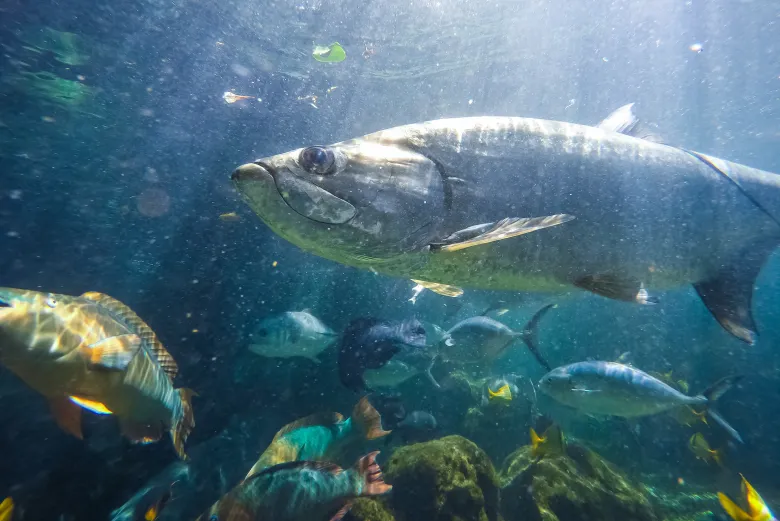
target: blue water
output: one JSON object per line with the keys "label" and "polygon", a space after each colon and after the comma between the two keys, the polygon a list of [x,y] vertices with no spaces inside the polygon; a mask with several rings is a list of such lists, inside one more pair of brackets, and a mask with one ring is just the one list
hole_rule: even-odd
{"label": "blue water", "polygon": [[[101,290],[129,305],[153,328],[180,365],[179,383],[196,389],[196,427],[187,444],[190,449],[226,435],[225,453],[212,453],[211,483],[186,515],[197,514],[243,476],[279,426],[319,410],[348,412],[357,397],[339,384],[333,361],[319,366],[302,360],[266,361],[248,352],[249,335],[264,316],[307,308],[338,332],[355,316],[415,317],[447,327],[486,308],[493,296],[475,292],[453,300],[425,291],[414,306],[409,301],[414,283],[345,267],[303,252],[272,233],[240,199],[228,179],[238,164],[308,145],[333,143],[385,128],[432,119],[476,115],[521,116],[593,124],[624,103],[636,102],[641,116],[666,142],[780,173],[780,3],[757,0],[631,1],[592,2],[565,0],[462,2],[456,0],[366,1],[142,1],[122,2],[5,0],[0,13],[0,285],[75,295]],[[695,393],[727,373],[747,376],[719,407],[747,438],[745,446],[729,448],[731,477],[741,472],[770,497],[780,470],[780,306],[780,260],[775,253],[759,276],[753,306],[761,337],[756,346],[748,347],[723,332],[689,287],[663,294],[663,305],[639,308],[581,293],[563,300],[540,332],[540,345],[554,366],[587,359],[613,360],[628,351],[635,366],[684,378]],[[4,368],[0,370],[0,497],[15,496],[18,519],[103,519],[176,458],[167,441],[138,447],[122,440],[113,422],[86,415],[84,442],[58,431],[43,400]],[[687,450],[691,430],[659,417],[612,429],[563,413],[558,421],[627,470],[695,481],[719,489],[711,470]],[[403,389],[409,408],[434,411],[445,433],[459,432],[465,405],[415,379]],[[525,350],[515,349],[499,363],[496,373],[515,372],[536,380],[544,373]],[[527,441],[527,424],[502,426],[495,462]],[[520,328],[545,298],[529,294],[501,319],[511,327]],[[338,64],[313,60],[312,46],[340,42],[348,57]],[[252,97],[229,105],[222,97],[228,91]],[[711,444],[727,446],[726,436],[710,428]]]}

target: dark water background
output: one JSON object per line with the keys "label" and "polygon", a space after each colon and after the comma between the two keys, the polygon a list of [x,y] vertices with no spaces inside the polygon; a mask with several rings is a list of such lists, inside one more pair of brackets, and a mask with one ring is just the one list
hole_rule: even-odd
{"label": "dark water background", "polygon": [[[447,328],[485,303],[466,294],[466,305],[426,292],[414,308],[407,301],[413,284],[347,268],[307,255],[272,234],[238,199],[228,180],[232,168],[249,160],[311,144],[325,144],[393,126],[430,119],[474,115],[515,115],[593,124],[624,103],[637,102],[638,111],[668,142],[780,173],[780,3],[730,0],[460,2],[456,1],[131,1],[125,2],[5,0],[0,13],[0,285],[72,294],[103,291],[127,303],[153,327],[180,365],[179,384],[197,389],[197,426],[187,445],[194,448],[235,422],[248,422],[247,431],[259,451],[281,424],[320,409],[347,412],[356,398],[338,385],[334,372],[302,363],[268,364],[246,352],[247,336],[263,317],[280,311],[310,308],[337,331],[355,316],[367,314],[399,318],[415,313]],[[731,454],[734,469],[746,473],[757,488],[770,486],[780,474],[780,305],[780,264],[775,254],[758,280],[753,309],[762,334],[756,347],[748,348],[724,333],[689,288],[663,295],[663,305],[642,309],[581,294],[562,301],[541,332],[541,345],[554,365],[591,358],[612,359],[629,350],[637,367],[683,375],[696,391],[730,372],[747,374],[744,384],[725,399],[720,409],[744,434],[748,444]],[[0,497],[12,492],[31,519],[103,519],[155,473],[176,458],[167,441],[139,448],[120,440],[112,420],[85,419],[86,443],[58,431],[42,399],[0,368]],[[637,438],[645,453],[642,471],[705,480],[709,474],[687,451],[685,433],[656,418],[643,421]],[[69,66],[50,51],[24,48],[47,28],[79,34],[84,63]],[[79,102],[61,103],[35,90],[23,74],[45,71],[90,87]],[[318,63],[311,58],[312,44],[342,43],[348,58],[340,64]],[[538,379],[541,373],[526,353],[518,350],[505,360],[506,368]],[[619,440],[612,448],[616,462],[636,461],[637,446]],[[534,309],[526,304],[506,316],[507,323],[519,328]],[[441,414],[457,406],[444,396],[422,397]],[[220,97],[229,90],[263,99],[227,104]],[[224,466],[240,477],[252,461],[228,461]],[[226,223],[218,215],[234,210],[241,220]],[[518,432],[508,449],[526,443],[526,432]],[[316,110],[303,97],[318,95]],[[148,202],[160,215],[149,217]],[[597,432],[592,442],[608,442]]]}

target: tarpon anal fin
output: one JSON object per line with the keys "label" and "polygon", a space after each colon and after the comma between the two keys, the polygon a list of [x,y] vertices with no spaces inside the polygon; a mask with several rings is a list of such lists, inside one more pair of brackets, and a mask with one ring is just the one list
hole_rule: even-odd
{"label": "tarpon anal fin", "polygon": [[79,439],[83,439],[83,435],[81,427],[81,407],[74,403],[66,396],[54,397],[49,399],[50,410],[55,419],[58,426],[65,431]]}
{"label": "tarpon anal fin", "polygon": [[453,252],[468,248],[506,239],[533,232],[565,223],[574,219],[574,216],[566,214],[558,214],[549,216],[530,218],[506,218],[495,223],[487,223],[470,227],[456,232],[452,234],[439,243],[432,243],[430,247],[432,252]]}
{"label": "tarpon anal fin", "polygon": [[78,348],[78,352],[84,359],[91,368],[121,371],[126,369],[139,350],[142,342],[140,336],[133,334],[127,334],[110,337],[89,345],[83,345]]}
{"label": "tarpon anal fin", "polygon": [[415,283],[433,292],[443,296],[452,297],[460,297],[465,292],[461,288],[454,286],[432,282],[422,281],[423,280],[410,279]]}
{"label": "tarpon anal fin", "polygon": [[634,113],[633,109],[634,103],[630,103],[619,108],[609,115],[596,126],[605,131],[615,132],[653,142],[663,144],[663,140],[657,135],[645,127]]}
{"label": "tarpon anal fin", "polygon": [[694,287],[705,305],[720,324],[730,333],[739,339],[751,345],[755,343],[757,336],[757,329],[752,316],[752,297],[755,281],[764,263],[773,250],[775,245],[772,241],[765,241],[760,244],[746,249],[733,256],[733,261],[724,265],[715,275],[703,281],[695,283]]}
{"label": "tarpon anal fin", "polygon": [[636,279],[609,274],[598,274],[585,276],[574,281],[574,285],[580,288],[607,298],[618,300],[643,304],[653,304],[657,303],[657,299],[650,296],[642,283]]}

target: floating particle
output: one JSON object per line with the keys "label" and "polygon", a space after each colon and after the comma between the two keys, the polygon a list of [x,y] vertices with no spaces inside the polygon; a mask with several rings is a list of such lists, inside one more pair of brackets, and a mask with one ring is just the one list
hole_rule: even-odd
{"label": "floating particle", "polygon": [[196,334],[200,332],[199,331],[198,329],[192,329],[192,331],[191,332]]}
{"label": "floating particle", "polygon": [[337,41],[328,46],[316,45],[313,50],[312,55],[314,59],[320,62],[337,63],[345,60],[346,56],[345,50],[343,48]]}
{"label": "floating particle", "polygon": [[469,99],[468,101],[468,105],[472,105],[473,103],[473,99]]}
{"label": "floating particle", "polygon": [[226,45],[223,43],[225,42],[217,41],[215,42],[216,46],[222,46]]}
{"label": "floating particle", "polygon": [[77,75],[77,79],[80,81],[85,81],[86,79],[87,78],[83,75]]}
{"label": "floating particle", "polygon": [[272,263],[272,267],[276,267],[278,266],[278,262],[277,261],[273,261]]}
{"label": "floating particle", "polygon": [[41,119],[43,122],[52,123],[56,122],[56,120],[54,117],[48,116],[42,116]]}
{"label": "floating particle", "polygon": [[146,108],[142,108],[139,112],[141,116],[146,117],[152,117],[154,116],[154,112],[152,109]]}
{"label": "floating particle", "polygon": [[700,43],[695,43],[691,45],[690,44],[689,48],[692,52],[699,53],[703,52],[703,45]]}
{"label": "floating particle", "polygon": [[332,86],[327,89],[326,94],[330,94],[331,93],[340,87],[336,86]]}
{"label": "floating particle", "polygon": [[224,213],[220,215],[219,214],[219,219],[226,222],[236,221],[240,220],[240,218],[236,212],[227,212],[229,213]]}
{"label": "floating particle", "polygon": [[13,238],[17,238],[20,236],[18,232],[14,231],[10,231],[6,233],[6,236]]}
{"label": "floating particle", "polygon": [[187,317],[185,318],[189,318],[188,319],[192,317],[194,315],[190,312],[187,312],[185,316]]}
{"label": "floating particle", "polygon": [[241,100],[253,99],[253,96],[238,95],[232,92],[228,91],[223,94],[222,98],[226,103],[231,104]]}
{"label": "floating particle", "polygon": [[602,61],[606,63],[610,61],[609,60],[607,57],[602,57]]}
{"label": "floating particle", "polygon": [[150,188],[143,191],[138,197],[136,203],[138,211],[143,215],[149,217],[159,217],[167,213],[170,208],[170,197],[164,190],[157,188]]}
{"label": "floating particle", "polygon": [[9,195],[10,199],[15,200],[21,200],[22,198],[22,191],[17,189],[13,189],[15,190],[10,190]]}

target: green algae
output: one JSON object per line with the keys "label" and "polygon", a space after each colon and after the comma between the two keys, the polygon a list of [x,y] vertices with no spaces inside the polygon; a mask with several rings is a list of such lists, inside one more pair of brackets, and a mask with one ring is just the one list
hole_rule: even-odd
{"label": "green algae", "polygon": [[657,508],[641,486],[633,483],[621,471],[592,451],[580,445],[569,443],[565,455],[547,456],[538,461],[533,457],[529,446],[523,447],[507,457],[501,477],[502,487],[502,514],[507,521],[583,521],[597,519],[604,521],[657,521],[661,519]]}
{"label": "green algae", "polygon": [[401,521],[494,521],[498,518],[499,491],[497,475],[489,458],[476,444],[460,436],[448,436],[438,440],[406,446],[395,451],[386,466],[385,480],[395,487],[389,501],[396,518]]}
{"label": "green algae", "polygon": [[395,521],[395,518],[389,509],[386,498],[369,498],[365,497],[356,499],[352,504],[350,511],[350,516],[355,519],[367,521]]}
{"label": "green algae", "polygon": [[86,52],[87,42],[85,38],[75,33],[60,31],[47,27],[24,30],[19,36],[20,40],[27,44],[24,48],[35,53],[49,52],[53,54],[54,58],[61,63],[72,66],[85,65],[89,60],[89,56]]}

